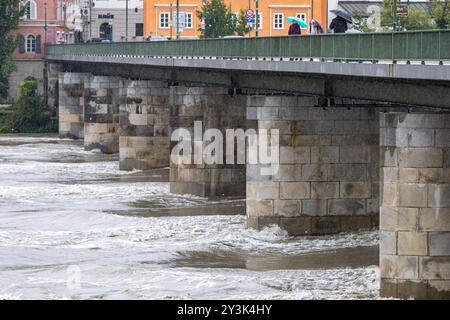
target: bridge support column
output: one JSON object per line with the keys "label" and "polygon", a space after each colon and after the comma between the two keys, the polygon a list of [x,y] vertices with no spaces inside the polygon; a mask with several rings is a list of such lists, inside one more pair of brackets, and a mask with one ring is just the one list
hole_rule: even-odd
{"label": "bridge support column", "polygon": [[120,78],[116,77],[98,76],[92,76],[86,84],[85,97],[85,113],[84,118],[85,122],[84,135],[84,145],[86,150],[100,149],[103,153],[107,153],[111,154],[119,152],[119,138],[118,134],[119,116],[119,88]]}
{"label": "bridge support column", "polygon": [[120,136],[119,140],[120,156],[120,170],[134,170],[132,169],[144,170],[167,167],[169,166],[170,152],[169,123],[170,116],[169,97],[169,90],[167,82],[122,80],[120,91]]}
{"label": "bridge support column", "polygon": [[380,257],[381,295],[403,298],[431,299],[450,298],[450,114],[424,114],[389,113],[381,115],[380,130],[382,169],[382,202],[380,218]]}
{"label": "bridge support column", "polygon": [[89,74],[83,73],[60,72],[58,81],[59,93],[58,103],[59,107],[59,134],[61,138],[82,139],[84,136],[84,100],[85,82]]}
{"label": "bridge support column", "polygon": [[47,88],[47,102],[49,107],[53,108],[57,108],[59,104],[59,74],[62,70],[62,65],[54,63],[49,63],[47,69],[46,80],[47,82],[45,86],[43,86]]}
{"label": "bridge support column", "polygon": [[328,108],[314,107],[318,103],[317,98],[305,97],[271,96],[251,96],[248,101],[247,118],[257,120],[257,129],[279,129],[279,171],[274,175],[262,175],[260,170],[262,165],[247,164],[247,206],[248,226],[259,229],[272,224],[278,225],[292,235],[312,235],[329,234],[378,226],[379,200],[379,162],[378,113],[373,113],[361,108]]}
{"label": "bridge support column", "polygon": [[[180,128],[188,129],[191,134],[193,153],[195,149],[194,145],[205,147],[210,143],[202,140],[203,133],[209,129],[218,129],[222,134],[224,141],[219,143],[219,147],[223,147],[223,164],[195,164],[194,155],[183,158],[190,163],[177,164],[171,161],[170,178],[170,188],[172,193],[183,194],[192,194],[205,197],[212,196],[245,196],[245,164],[225,164],[226,150],[225,143],[226,129],[246,128],[245,109],[246,101],[245,96],[229,95],[227,88],[199,87],[176,87],[171,87],[170,103],[171,107],[171,133]],[[200,136],[194,134],[194,121],[201,122],[200,131]],[[177,141],[172,141],[172,148],[176,145]]]}

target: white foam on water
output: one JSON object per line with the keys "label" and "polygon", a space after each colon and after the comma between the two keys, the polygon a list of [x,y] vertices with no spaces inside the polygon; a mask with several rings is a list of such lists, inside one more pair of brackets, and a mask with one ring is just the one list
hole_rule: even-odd
{"label": "white foam on water", "polygon": [[[378,232],[370,231],[319,237],[290,237],[276,225],[260,231],[245,229],[245,216],[200,216],[148,218],[111,214],[115,210],[132,210],[130,203],[137,201],[148,201],[164,206],[193,206],[208,201],[199,197],[171,195],[168,183],[122,182],[110,179],[135,173],[119,171],[118,162],[94,153],[84,151],[81,146],[55,139],[19,137],[28,144],[0,146],[0,299],[119,299],[179,298],[194,299],[329,299],[374,298],[378,296],[377,267],[348,269],[308,270],[279,270],[260,272],[241,269],[175,268],[170,264],[181,252],[218,250],[234,252],[248,252],[256,255],[275,254],[291,255],[329,249],[378,245]],[[70,265],[80,269],[80,288],[68,288],[70,277],[67,271]],[[86,162],[69,163],[57,162],[59,157],[72,157]],[[8,140],[14,142],[14,137],[0,137],[0,141]],[[95,163],[88,160],[95,156]]]}

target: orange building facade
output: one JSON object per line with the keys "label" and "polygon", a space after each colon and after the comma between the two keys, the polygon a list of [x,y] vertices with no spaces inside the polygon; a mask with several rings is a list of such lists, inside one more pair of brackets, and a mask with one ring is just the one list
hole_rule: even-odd
{"label": "orange building facade", "polygon": [[[259,32],[259,36],[278,36],[287,35],[290,24],[285,19],[290,16],[297,16],[308,22],[313,18],[321,23],[325,31],[328,23],[327,18],[327,0],[259,0],[259,15],[260,19]],[[176,0],[144,0],[144,36],[161,37],[176,37],[176,25],[174,25],[172,17],[176,11]],[[185,27],[180,34],[181,38],[195,38],[200,36],[202,24],[196,13],[202,10],[202,6],[205,0],[180,0],[179,11],[185,13]],[[255,13],[256,7],[254,0],[225,0],[226,5],[231,5],[232,12],[238,15],[241,10],[246,10],[250,7]],[[301,34],[306,34],[308,29],[303,29]],[[249,36],[255,36],[255,31],[252,31]]]}

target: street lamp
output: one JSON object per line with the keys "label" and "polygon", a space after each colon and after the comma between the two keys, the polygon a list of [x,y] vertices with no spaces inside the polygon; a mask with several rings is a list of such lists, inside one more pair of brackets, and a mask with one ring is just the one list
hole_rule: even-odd
{"label": "street lamp", "polygon": [[92,9],[93,5],[92,4],[92,0],[89,0],[89,8],[90,6],[89,13],[89,40],[93,39],[92,38]]}
{"label": "street lamp", "polygon": [[47,16],[47,2],[45,2],[44,5],[44,21],[45,19],[44,28],[44,34],[45,38],[44,40],[44,44],[48,44],[47,43],[48,34],[47,36],[48,31]]}
{"label": "street lamp", "polygon": [[[48,81],[48,63],[47,59],[45,59],[44,66],[43,74],[44,78],[44,97],[45,105],[48,106],[48,88],[49,90]],[[48,37],[47,33],[48,28],[47,19],[47,2],[44,2],[44,38],[45,36],[44,43],[44,50],[46,50],[47,39]]]}
{"label": "street lamp", "polygon": [[177,40],[180,39],[179,21],[179,9],[180,3],[179,5],[179,0],[177,0],[176,5],[176,14],[177,18],[176,25],[176,36]]}
{"label": "street lamp", "polygon": [[259,0],[255,0],[256,9],[255,12],[255,28],[256,32],[255,34],[257,38],[259,35]]}
{"label": "street lamp", "polygon": [[125,24],[126,22],[125,31],[125,41],[128,41],[128,0],[126,0],[126,15]]}

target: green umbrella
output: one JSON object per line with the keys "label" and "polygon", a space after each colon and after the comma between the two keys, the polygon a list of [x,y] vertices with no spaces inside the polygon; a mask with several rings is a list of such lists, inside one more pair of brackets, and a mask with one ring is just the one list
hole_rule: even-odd
{"label": "green umbrella", "polygon": [[287,17],[286,20],[290,23],[297,23],[299,24],[301,28],[307,28],[307,26],[308,26],[306,22],[301,19],[297,17],[289,16],[291,17]]}

